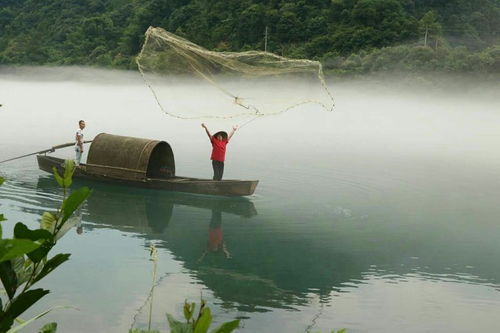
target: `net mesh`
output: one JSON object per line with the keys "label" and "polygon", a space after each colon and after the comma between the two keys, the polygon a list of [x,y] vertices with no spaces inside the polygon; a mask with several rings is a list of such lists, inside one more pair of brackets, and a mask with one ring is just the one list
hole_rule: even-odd
{"label": "net mesh", "polygon": [[210,51],[163,29],[150,27],[147,31],[145,41],[141,51],[136,60],[139,69],[162,111],[172,116],[186,119],[209,118],[229,118],[254,115],[261,116],[281,113],[306,104],[313,104],[327,111],[333,111],[334,101],[325,81],[320,62],[301,59],[290,59],[267,52],[256,51],[238,52],[220,52]]}

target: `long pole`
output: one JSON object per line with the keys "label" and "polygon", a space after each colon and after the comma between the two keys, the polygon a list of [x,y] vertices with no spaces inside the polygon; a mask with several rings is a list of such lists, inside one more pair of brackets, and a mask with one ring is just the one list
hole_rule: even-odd
{"label": "long pole", "polygon": [[[66,147],[73,146],[76,144],[73,142],[69,143],[67,143],[54,146],[48,149],[31,153],[1,161],[0,162],[1,163],[2,163],[18,159],[25,157],[30,156],[37,154],[41,154],[50,152],[54,152],[57,149],[65,148]],[[84,143],[90,143],[93,141],[91,140],[87,141],[84,141]]]}

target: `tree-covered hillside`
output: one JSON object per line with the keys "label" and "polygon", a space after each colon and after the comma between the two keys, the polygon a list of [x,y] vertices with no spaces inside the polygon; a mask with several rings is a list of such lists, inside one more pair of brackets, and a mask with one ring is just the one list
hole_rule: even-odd
{"label": "tree-covered hillside", "polygon": [[[8,0],[0,0],[0,64],[77,64],[133,68],[133,57],[139,52],[145,30],[150,26],[159,26],[185,37],[209,49],[232,51],[256,49],[263,50],[266,30],[267,34],[267,50],[285,56],[321,59],[330,67],[348,71],[370,71],[382,54],[391,63],[403,64],[401,70],[421,66],[426,69],[442,68],[446,70],[499,70],[500,0],[300,0],[296,1],[276,0]],[[453,61],[462,63],[446,68],[446,64]]]}

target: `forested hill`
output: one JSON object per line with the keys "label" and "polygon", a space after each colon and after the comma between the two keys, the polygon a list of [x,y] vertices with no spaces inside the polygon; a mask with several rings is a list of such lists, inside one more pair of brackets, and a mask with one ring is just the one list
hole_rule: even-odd
{"label": "forested hill", "polygon": [[499,33],[500,29],[500,0],[300,0],[296,1],[276,0],[6,0],[0,0],[0,64],[69,64],[92,65],[120,68],[133,68],[133,58],[140,49],[144,33],[149,26],[160,26],[210,49],[229,51],[264,49],[264,36],[267,28],[267,50],[284,56],[320,59],[330,68],[343,72],[363,72],[388,69],[423,70],[441,69],[451,71],[500,71]]}

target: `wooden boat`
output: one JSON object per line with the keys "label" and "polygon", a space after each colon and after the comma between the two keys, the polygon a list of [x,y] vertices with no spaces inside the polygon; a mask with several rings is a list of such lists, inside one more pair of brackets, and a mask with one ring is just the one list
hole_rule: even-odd
{"label": "wooden boat", "polygon": [[[175,176],[175,164],[173,152],[169,144],[163,141],[113,135],[102,133],[95,137],[90,146],[86,164],[81,164],[75,171],[73,177],[76,178],[115,183],[124,185],[181,192],[212,195],[233,196],[247,196],[253,194],[259,180],[216,180]],[[54,166],[59,172],[63,172],[64,160],[44,154],[38,154],[37,158],[39,169],[51,173]]]}

